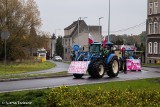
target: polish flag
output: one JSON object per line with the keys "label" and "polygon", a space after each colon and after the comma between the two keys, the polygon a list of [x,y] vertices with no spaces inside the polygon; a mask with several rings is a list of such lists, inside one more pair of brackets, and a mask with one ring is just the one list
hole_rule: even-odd
{"label": "polish flag", "polygon": [[106,37],[104,37],[103,42],[103,48],[106,48],[106,41],[107,43]]}
{"label": "polish flag", "polygon": [[124,51],[125,50],[124,43],[121,47],[120,52]]}
{"label": "polish flag", "polygon": [[93,42],[93,38],[91,34],[89,32],[88,44],[92,44]]}

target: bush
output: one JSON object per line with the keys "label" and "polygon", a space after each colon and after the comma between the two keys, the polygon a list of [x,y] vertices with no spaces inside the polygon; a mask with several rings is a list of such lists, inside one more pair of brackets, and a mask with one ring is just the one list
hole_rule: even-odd
{"label": "bush", "polygon": [[128,89],[121,91],[123,90],[113,90],[109,91],[103,90],[100,88],[94,91],[91,91],[87,89],[78,89],[80,88],[71,89],[65,86],[61,86],[63,87],[53,88],[52,90],[49,94],[47,100],[47,106],[50,107],[158,107],[160,104],[160,91],[150,90],[134,90]]}

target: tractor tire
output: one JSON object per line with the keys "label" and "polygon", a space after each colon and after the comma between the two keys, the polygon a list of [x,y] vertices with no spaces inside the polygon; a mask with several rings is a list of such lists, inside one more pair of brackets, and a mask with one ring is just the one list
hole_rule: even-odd
{"label": "tractor tire", "polygon": [[108,72],[107,73],[108,76],[111,77],[116,77],[119,73],[119,65],[118,58],[117,57],[113,57],[108,66],[109,68]]}
{"label": "tractor tire", "polygon": [[83,78],[81,77],[85,74],[73,74],[74,77],[78,79]]}
{"label": "tractor tire", "polygon": [[89,68],[88,71],[89,75],[94,78],[102,78],[104,76],[105,72],[105,67],[103,62],[99,61],[97,62],[96,62],[92,65],[93,66]]}

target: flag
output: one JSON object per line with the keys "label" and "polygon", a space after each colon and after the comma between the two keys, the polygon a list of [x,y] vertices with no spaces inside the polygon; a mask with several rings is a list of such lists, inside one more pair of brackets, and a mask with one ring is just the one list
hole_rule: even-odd
{"label": "flag", "polygon": [[93,42],[93,38],[91,34],[89,32],[88,44],[92,44]]}
{"label": "flag", "polygon": [[103,42],[103,48],[106,48],[106,41],[107,43],[106,37],[104,37]]}
{"label": "flag", "polygon": [[123,52],[125,49],[124,43],[121,47],[120,52]]}

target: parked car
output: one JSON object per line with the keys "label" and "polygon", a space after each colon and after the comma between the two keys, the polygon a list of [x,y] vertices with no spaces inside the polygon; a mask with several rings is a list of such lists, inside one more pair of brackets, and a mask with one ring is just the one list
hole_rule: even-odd
{"label": "parked car", "polygon": [[56,61],[62,61],[62,58],[59,56],[54,56],[53,60]]}

